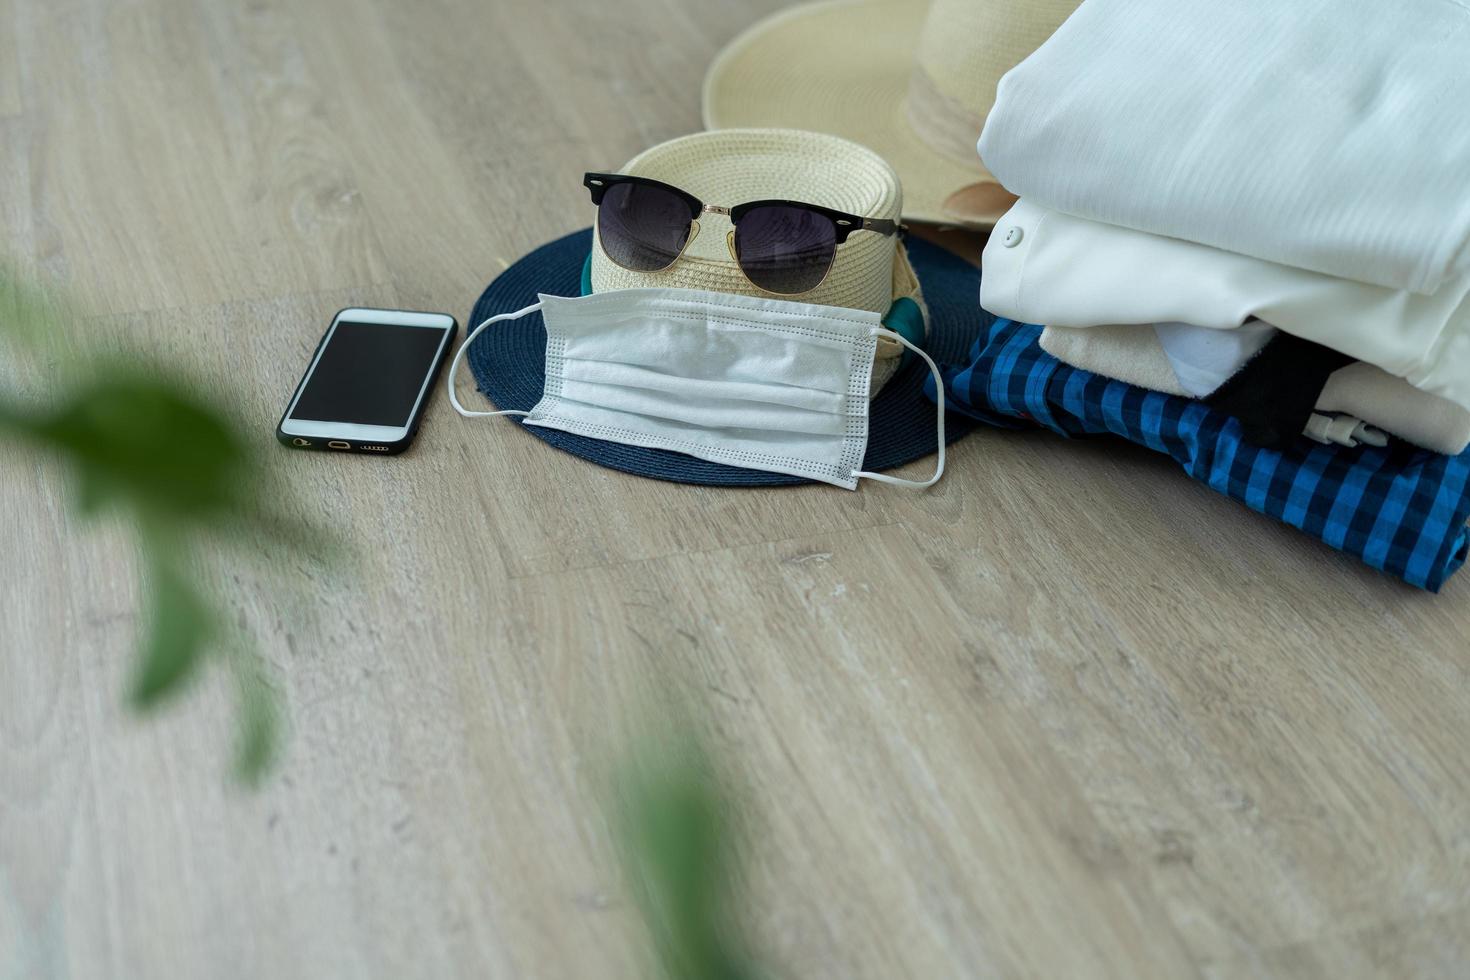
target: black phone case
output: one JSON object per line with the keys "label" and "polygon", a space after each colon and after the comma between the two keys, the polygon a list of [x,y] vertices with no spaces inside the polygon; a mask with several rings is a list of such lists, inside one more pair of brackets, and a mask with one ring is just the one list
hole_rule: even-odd
{"label": "black phone case", "polygon": [[[277,424],[276,437],[281,444],[293,449],[330,452],[349,452],[376,456],[397,455],[407,449],[416,437],[420,424],[432,397],[426,397],[414,413],[404,437],[394,442],[370,442],[358,440],[337,440],[309,439],[286,434],[282,430],[286,417],[307,379],[311,364],[315,363],[331,329],[329,323],[329,330],[324,332],[309,360],[308,369],[302,376],[287,402],[287,406]],[[446,340],[428,373],[428,391],[432,393],[446,360],[452,355],[459,328],[458,320],[451,316],[451,326]],[[432,311],[383,310],[394,313],[427,313],[443,315]],[[347,307],[336,312],[332,318],[332,324],[348,309],[356,309],[365,307]]]}

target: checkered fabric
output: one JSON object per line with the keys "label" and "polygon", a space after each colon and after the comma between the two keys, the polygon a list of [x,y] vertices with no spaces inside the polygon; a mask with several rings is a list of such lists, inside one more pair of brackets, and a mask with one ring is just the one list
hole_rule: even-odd
{"label": "checkered fabric", "polygon": [[994,425],[1011,428],[1041,425],[1067,437],[1111,433],[1173,457],[1191,477],[1259,512],[1270,515],[1415,586],[1436,592],[1467,558],[1467,521],[1470,517],[1470,451],[1454,457],[1396,444],[1387,448],[1323,446],[1303,437],[1289,452],[1269,451],[1244,442],[1238,422],[1195,401],[1139,388],[1066,365],[1039,348],[1040,327],[985,315],[989,322],[971,352],[970,364],[945,370],[946,395],[952,409]]}

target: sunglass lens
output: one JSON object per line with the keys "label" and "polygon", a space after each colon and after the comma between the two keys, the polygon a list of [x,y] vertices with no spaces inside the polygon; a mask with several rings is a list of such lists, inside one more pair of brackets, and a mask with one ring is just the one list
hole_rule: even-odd
{"label": "sunglass lens", "polygon": [[668,268],[681,254],[691,231],[690,207],[682,198],[662,188],[638,183],[616,183],[606,189],[598,211],[598,235],[603,249],[613,262],[631,271],[652,272]]}
{"label": "sunglass lens", "polygon": [[735,251],[740,267],[753,283],[771,293],[790,295],[809,291],[821,283],[833,263],[836,247],[836,227],[831,219],[817,212],[781,205],[763,205],[744,212],[735,228]]}

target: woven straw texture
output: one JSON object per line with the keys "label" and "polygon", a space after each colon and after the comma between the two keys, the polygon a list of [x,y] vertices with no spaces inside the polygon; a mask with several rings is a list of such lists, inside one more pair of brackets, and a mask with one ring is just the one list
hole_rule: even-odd
{"label": "woven straw texture", "polygon": [[[692,193],[707,205],[729,206],[761,199],[788,199],[835,208],[866,217],[898,219],[903,203],[898,177],[882,158],[858,144],[829,135],[791,130],[756,129],[698,133],[668,141],[643,152],[627,164],[623,172],[660,180]],[[599,247],[592,252],[593,291],[645,287],[691,288],[746,295],[765,295],[745,278],[731,256],[725,239],[732,226],[727,216],[707,213],[700,216],[700,231],[677,263],[659,273],[633,273],[612,263]],[[791,299],[803,302],[886,313],[894,298],[896,237],[857,230],[838,249],[830,274],[818,288]]]}
{"label": "woven straw texture", "polygon": [[[539,312],[491,327],[477,339],[466,357],[481,392],[499,409],[529,410],[541,398],[544,385],[545,329]],[[930,304],[930,330],[925,349],[940,363],[962,361],[980,329],[979,271],[952,254],[922,241],[912,241],[909,252]],[[555,447],[615,470],[668,481],[717,486],[781,486],[811,482],[798,477],[731,467],[664,450],[628,446],[533,426],[523,426],[524,431]],[[863,468],[883,471],[935,453],[935,407],[923,392],[928,370],[920,359],[910,357],[870,406],[870,437]],[[516,310],[535,302],[538,294],[578,295],[582,269],[592,245],[591,230],[583,230],[543,246],[510,267],[490,284],[475,306],[467,322],[471,329],[491,315]],[[946,419],[947,441],[951,443],[973,430],[975,422],[952,413]]]}
{"label": "woven straw texture", "polygon": [[1078,4],[1079,0],[934,0],[932,6],[922,0],[827,0],[791,8],[761,21],[731,42],[714,60],[705,78],[703,115],[707,128],[778,126],[831,132],[871,148],[895,167],[904,188],[906,219],[978,227],[992,226],[1011,202],[981,165],[975,146],[1001,76],[1046,40]]}

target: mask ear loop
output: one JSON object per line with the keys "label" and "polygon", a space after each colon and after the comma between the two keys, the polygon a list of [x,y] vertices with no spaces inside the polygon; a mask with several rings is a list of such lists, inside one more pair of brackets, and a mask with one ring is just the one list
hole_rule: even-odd
{"label": "mask ear loop", "polygon": [[485,320],[476,327],[459,347],[452,360],[447,380],[447,387],[449,399],[457,412],[465,417],[512,416],[528,416],[530,412],[517,410],[479,411],[466,409],[459,401],[456,393],[455,380],[461,360],[472,343],[488,326],[501,321],[515,319],[540,309],[543,303],[538,302],[515,312],[495,315]]}
{"label": "mask ear loop", "polygon": [[942,377],[936,364],[926,352],[899,334],[889,330],[877,328],[874,334],[895,340],[921,357],[929,368],[935,380],[936,387],[938,456],[936,469],[932,477],[924,481],[916,481],[890,476],[885,474],[858,470],[852,473],[856,477],[913,489],[925,489],[937,483],[944,473],[946,449],[945,430],[945,397]]}

